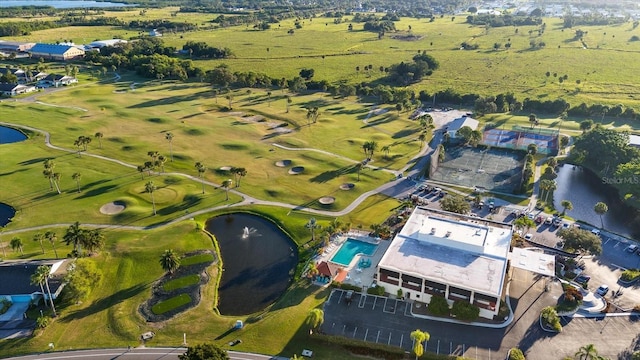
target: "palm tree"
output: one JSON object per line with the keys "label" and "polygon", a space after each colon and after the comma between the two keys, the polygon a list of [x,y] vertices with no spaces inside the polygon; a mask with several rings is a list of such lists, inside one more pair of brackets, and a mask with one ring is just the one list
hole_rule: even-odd
{"label": "palm tree", "polygon": [[575,354],[574,356],[581,360],[596,360],[600,359],[596,348],[593,344],[589,344],[579,348],[579,349]]}
{"label": "palm tree", "polygon": [[233,182],[231,179],[227,179],[222,182],[222,187],[225,188],[226,192],[226,201],[230,200],[229,199],[228,192],[230,187],[232,186]]}
{"label": "palm tree", "polygon": [[235,176],[236,186],[234,187],[239,187],[240,185],[240,180],[242,177],[246,176],[247,172],[248,171],[244,168],[236,168],[234,167],[231,171]]}
{"label": "palm tree", "polygon": [[58,259],[58,256],[57,251],[55,247],[55,243],[57,240],[57,234],[53,231],[47,231],[44,235],[45,238],[51,243],[56,259]]}
{"label": "palm tree", "polygon": [[385,153],[385,157],[389,157],[388,156],[390,150],[390,146],[388,145],[386,145],[382,147],[381,150],[382,151]]}
{"label": "palm tree", "polygon": [[165,135],[165,139],[169,142],[170,152],[170,161],[173,162],[172,145],[172,141],[174,136],[173,135],[171,132],[167,132]]}
{"label": "palm tree", "polygon": [[541,197],[542,199],[542,197],[543,190],[545,195],[543,198],[546,203],[549,193],[557,189],[557,185],[555,181],[553,180],[548,179],[544,179],[540,181],[540,185]]}
{"label": "palm tree", "polygon": [[603,219],[603,215],[607,213],[608,211],[608,206],[603,202],[598,202],[594,207],[594,211],[600,216],[601,222],[601,228],[604,228]]}
{"label": "palm tree", "polygon": [[[38,284],[41,290],[41,295],[42,293],[45,305],[46,306],[48,306],[46,301],[44,287],[43,288],[44,280],[49,274],[44,275],[46,276],[40,276],[42,275],[38,273],[39,268],[37,268],[35,273],[31,274],[30,281],[31,285],[35,285]],[[44,270],[42,273],[44,274]]]}
{"label": "palm tree", "polygon": [[91,254],[98,250],[102,248],[104,244],[105,237],[101,229],[92,229],[94,230],[85,231],[86,236],[84,237],[84,241],[83,245],[86,250]]}
{"label": "palm tree", "polygon": [[424,352],[424,347],[422,343],[429,340],[430,339],[430,335],[428,332],[424,332],[418,329],[412,332],[411,331],[410,337],[414,342],[413,350],[416,356],[416,360],[418,359],[418,357],[422,356]]}
{"label": "palm tree", "polygon": [[84,240],[85,234],[85,230],[81,229],[78,220],[75,223],[69,226],[65,233],[63,240],[67,246],[68,245],[73,244],[73,249],[72,253],[78,255],[80,251],[80,248],[85,241]]}
{"label": "palm tree", "polygon": [[81,192],[80,187],[80,186],[79,182],[81,178],[81,174],[78,172],[77,172],[72,175],[72,179],[76,181],[77,185],[77,192],[79,193]]}
{"label": "palm tree", "polygon": [[18,237],[11,238],[10,245],[13,251],[19,250],[22,255],[24,255],[23,250],[23,244],[22,240]]}
{"label": "palm tree", "polygon": [[318,329],[322,324],[324,321],[324,313],[322,309],[317,309],[317,308],[310,311],[307,320],[311,328],[311,332],[314,329]]}
{"label": "palm tree", "polygon": [[[36,270],[36,272],[32,275],[31,280],[32,285],[37,283],[40,284],[42,290],[42,284],[43,282],[46,286],[51,308],[53,312],[53,317],[56,317],[57,315],[55,307],[51,293],[48,281],[50,274],[50,268],[45,265],[40,265]],[[43,295],[44,297],[44,290]]]}
{"label": "palm tree", "polygon": [[61,194],[61,191],[59,187],[59,182],[61,178],[61,174],[59,173],[53,173],[52,175],[52,179],[58,193],[59,194]]}
{"label": "palm tree", "polygon": [[44,254],[45,253],[43,245],[43,242],[45,239],[44,235],[41,233],[35,233],[33,237],[33,241],[38,242],[41,248],[42,254]]}
{"label": "palm tree", "polygon": [[152,201],[153,215],[156,215],[155,201],[154,199],[153,192],[158,188],[154,185],[153,181],[150,181],[145,184],[145,191],[149,193]]}
{"label": "palm tree", "polygon": [[52,178],[53,170],[55,167],[55,163],[52,159],[48,159],[44,161],[44,167],[43,174],[49,181],[50,185],[50,189],[53,190],[53,180]]}
{"label": "palm tree", "polygon": [[290,106],[292,102],[292,101],[291,97],[287,95],[286,98],[286,113],[289,113]]}
{"label": "palm tree", "polygon": [[160,155],[156,158],[158,159],[155,162],[155,166],[160,168],[163,173],[165,171],[164,164],[166,163],[167,159],[167,158],[162,155]]}
{"label": "palm tree", "polygon": [[200,162],[196,162],[195,165],[195,167],[198,172],[198,176],[201,180],[202,186],[202,194],[206,193],[205,192],[204,183],[204,175],[206,171],[206,167]]}
{"label": "palm tree", "polygon": [[138,165],[137,167],[137,171],[141,173],[141,177],[143,181],[144,179],[144,173],[146,170],[145,166],[143,165]]}
{"label": "palm tree", "polygon": [[420,142],[420,149],[422,149],[422,145],[423,146],[427,136],[426,133],[422,132],[418,137],[418,139]]}
{"label": "palm tree", "polygon": [[268,102],[268,107],[270,107],[271,99],[272,92],[270,91],[267,92]]}
{"label": "palm tree", "polygon": [[177,256],[172,249],[168,249],[162,254],[159,260],[163,270],[171,274],[176,270],[177,270],[180,265],[180,260]]}
{"label": "palm tree", "polygon": [[101,132],[96,132],[93,136],[99,140],[99,148],[102,149],[102,143],[103,133]]}
{"label": "palm tree", "polygon": [[562,200],[561,203],[562,208],[563,206],[562,216],[564,216],[567,210],[571,211],[573,209],[573,205],[571,201],[567,200]]}
{"label": "palm tree", "polygon": [[312,217],[312,219],[311,217],[306,225],[307,228],[310,229],[312,236],[312,241],[316,240],[315,239],[315,230],[318,226],[316,219]]}
{"label": "palm tree", "polygon": [[75,140],[73,144],[77,147],[77,154],[80,159],[81,156],[82,147],[82,143],[80,139],[80,138],[79,138]]}

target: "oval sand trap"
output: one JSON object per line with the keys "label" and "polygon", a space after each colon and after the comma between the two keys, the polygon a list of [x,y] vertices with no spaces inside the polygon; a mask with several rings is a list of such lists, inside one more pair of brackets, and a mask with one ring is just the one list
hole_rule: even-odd
{"label": "oval sand trap", "polygon": [[108,215],[112,215],[117,214],[123,211],[126,207],[125,203],[120,201],[113,201],[115,202],[108,203],[104,205],[100,208],[100,212],[103,214]]}
{"label": "oval sand trap", "polygon": [[223,166],[219,168],[219,170],[224,171],[229,171],[233,168],[230,166]]}
{"label": "oval sand trap", "polygon": [[335,198],[330,196],[326,196],[319,199],[320,204],[325,205],[329,205],[334,203],[335,202]]}
{"label": "oval sand trap", "polygon": [[355,184],[351,183],[343,183],[340,187],[341,190],[350,190],[354,188],[355,186]]}
{"label": "oval sand trap", "polygon": [[278,167],[286,167],[291,165],[292,161],[290,160],[281,160],[279,161],[278,161],[274,164]]}
{"label": "oval sand trap", "polygon": [[292,168],[287,172],[290,174],[295,175],[300,174],[304,171],[304,167],[300,166],[296,166]]}

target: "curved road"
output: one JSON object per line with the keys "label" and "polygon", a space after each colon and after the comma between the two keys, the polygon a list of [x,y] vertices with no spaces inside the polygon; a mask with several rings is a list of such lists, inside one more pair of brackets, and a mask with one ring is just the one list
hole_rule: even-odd
{"label": "curved road", "polygon": [[[19,357],[6,358],[16,360],[48,360],[79,359],[110,360],[121,359],[144,360],[156,360],[160,359],[167,360],[175,360],[187,350],[183,346],[176,348],[135,348],[131,350],[125,348],[85,350],[57,352],[54,351]],[[231,360],[286,360],[286,358],[258,354],[227,351]]]}

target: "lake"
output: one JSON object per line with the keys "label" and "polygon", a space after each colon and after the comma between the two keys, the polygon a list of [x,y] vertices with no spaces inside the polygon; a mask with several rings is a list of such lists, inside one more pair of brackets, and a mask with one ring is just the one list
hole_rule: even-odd
{"label": "lake", "polygon": [[8,127],[0,126],[0,144],[14,143],[26,140],[27,136],[23,133],[13,128]]}
{"label": "lake", "polygon": [[35,6],[46,6],[63,9],[72,8],[101,8],[116,7],[137,6],[137,4],[131,4],[111,2],[104,2],[81,0],[76,1],[72,0],[41,0],[43,1],[35,0],[2,0],[0,3],[0,7],[12,7]]}
{"label": "lake", "polygon": [[6,204],[2,203],[0,203],[0,227],[3,227],[7,225],[15,215],[15,213],[16,213],[14,208]]}
{"label": "lake", "polygon": [[219,288],[219,300],[218,309],[222,315],[248,315],[264,309],[282,296],[290,284],[298,261],[297,248],[294,242],[273,223],[261,217],[244,213],[234,213],[209,219],[206,224],[206,230],[215,235],[219,243],[224,270]]}
{"label": "lake", "polygon": [[636,231],[633,225],[636,213],[635,209],[629,209],[620,199],[616,190],[612,187],[602,183],[601,179],[594,173],[581,167],[569,164],[558,167],[557,188],[554,192],[554,206],[558,211],[562,211],[561,200],[570,200],[573,205],[573,210],[567,211],[567,215],[577,220],[581,220],[598,227],[602,226],[600,216],[594,212],[594,207],[597,202],[605,202],[610,210],[603,216],[604,228],[624,236],[632,236]]}

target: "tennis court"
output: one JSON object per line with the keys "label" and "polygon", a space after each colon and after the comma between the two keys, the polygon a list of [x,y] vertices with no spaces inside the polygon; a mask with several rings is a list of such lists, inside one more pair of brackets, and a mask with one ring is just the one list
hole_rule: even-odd
{"label": "tennis court", "polygon": [[431,176],[432,180],[468,187],[482,187],[488,190],[511,193],[520,185],[524,153],[506,149],[482,148],[477,148],[462,146],[457,146],[446,149],[445,159]]}

